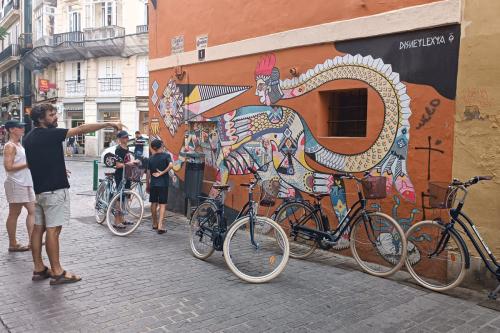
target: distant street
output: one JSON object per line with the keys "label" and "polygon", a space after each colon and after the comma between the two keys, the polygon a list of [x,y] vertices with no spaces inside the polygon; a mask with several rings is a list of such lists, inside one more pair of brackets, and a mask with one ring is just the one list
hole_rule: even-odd
{"label": "distant street", "polygon": [[[461,298],[425,291],[408,282],[376,278],[359,271],[347,259],[320,251],[307,261],[291,260],[283,274],[269,284],[253,285],[242,282],[228,270],[220,253],[215,253],[206,263],[191,256],[188,246],[187,220],[183,217],[169,212],[167,225],[168,234],[158,235],[151,230],[150,220],[145,222],[134,234],[125,238],[113,236],[105,225],[96,224],[93,215],[93,197],[88,195],[92,187],[92,162],[67,162],[71,175],[72,221],[62,232],[61,256],[63,265],[68,270],[82,275],[83,281],[75,284],[51,287],[47,281],[31,282],[32,261],[30,253],[8,254],[4,222],[8,211],[3,190],[0,195],[1,214],[0,239],[0,332],[272,332],[500,332],[500,313],[477,305],[486,299],[486,294],[461,289],[454,292]],[[19,223],[18,239],[26,241],[24,221]],[[1,167],[0,180],[6,178]]]}

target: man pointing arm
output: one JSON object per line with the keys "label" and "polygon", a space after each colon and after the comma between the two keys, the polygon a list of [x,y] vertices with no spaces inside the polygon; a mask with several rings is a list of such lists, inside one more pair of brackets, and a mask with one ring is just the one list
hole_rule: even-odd
{"label": "man pointing arm", "polygon": [[[50,285],[76,282],[82,280],[79,276],[65,271],[62,267],[59,260],[59,236],[63,226],[69,223],[70,216],[69,183],[67,178],[63,147],[62,143],[67,138],[84,134],[107,128],[113,128],[120,131],[123,126],[120,122],[114,123],[102,123],[86,124],[70,129],[57,128],[58,123],[57,112],[52,104],[43,104],[33,107],[31,116],[35,126],[26,136],[24,142],[28,164],[33,180],[36,197],[35,214],[35,226],[32,237],[32,254],[34,263],[33,280],[41,280],[51,277]],[[47,232],[46,239],[46,249],[51,268],[50,271],[44,264],[41,253],[43,232]]]}

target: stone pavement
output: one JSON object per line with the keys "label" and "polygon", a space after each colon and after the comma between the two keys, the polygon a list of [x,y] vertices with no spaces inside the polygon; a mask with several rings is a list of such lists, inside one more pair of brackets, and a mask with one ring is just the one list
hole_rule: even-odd
{"label": "stone pavement", "polygon": [[[131,236],[124,238],[112,236],[106,226],[95,224],[92,211],[93,197],[78,194],[91,189],[91,164],[82,162],[68,162],[68,167],[72,172],[72,222],[62,233],[62,262],[65,268],[82,275],[83,281],[75,284],[52,287],[47,282],[31,282],[31,258],[29,253],[7,254],[7,240],[3,223],[0,227],[0,332],[228,332],[475,332],[500,332],[500,313],[477,305],[477,301],[485,298],[487,294],[477,294],[461,289],[456,292],[461,298],[425,291],[406,281],[403,274],[397,279],[383,279],[372,277],[357,270],[348,259],[320,251],[307,261],[290,260],[288,267],[278,278],[265,285],[252,285],[241,281],[228,270],[220,253],[216,253],[206,262],[195,259],[189,253],[186,218],[170,213],[168,219],[168,234],[159,235],[151,231],[148,220]],[[0,197],[1,216],[4,221],[7,213],[3,190]],[[19,223],[19,239],[25,240],[25,227]]]}

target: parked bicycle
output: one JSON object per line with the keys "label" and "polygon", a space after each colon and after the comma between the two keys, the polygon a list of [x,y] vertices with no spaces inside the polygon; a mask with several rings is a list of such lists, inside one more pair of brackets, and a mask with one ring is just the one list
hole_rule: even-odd
{"label": "parked bicycle", "polygon": [[407,244],[405,234],[400,225],[391,216],[375,211],[371,211],[366,208],[368,199],[381,199],[386,197],[386,184],[385,177],[367,177],[360,179],[351,174],[340,174],[336,177],[344,179],[351,179],[356,181],[358,200],[349,209],[346,214],[339,222],[337,227],[332,229],[328,218],[322,208],[321,199],[330,194],[309,194],[315,199],[313,203],[300,199],[294,199],[285,202],[278,208],[273,216],[275,221],[286,231],[290,244],[290,257],[304,259],[311,255],[317,247],[328,250],[335,246],[344,234],[348,231],[351,250],[354,258],[361,268],[372,275],[384,277],[392,274],[399,270],[404,263],[407,250]]}
{"label": "parked bicycle", "polygon": [[289,255],[289,245],[285,232],[276,222],[264,216],[257,215],[258,204],[254,199],[254,189],[261,181],[258,175],[253,170],[254,179],[249,183],[240,185],[248,188],[248,201],[242,209],[233,223],[229,227],[224,214],[224,196],[230,187],[226,185],[214,185],[214,189],[219,192],[215,199],[208,198],[195,209],[190,221],[190,247],[193,254],[196,258],[204,260],[211,256],[214,251],[223,251],[225,261],[234,274],[245,281],[253,283],[261,283],[269,281],[278,276],[284,269],[287,263]]}
{"label": "parked bicycle", "polygon": [[[407,239],[414,245],[408,255],[406,262],[408,271],[419,284],[434,291],[444,291],[454,288],[461,283],[470,264],[470,253],[467,245],[461,235],[465,234],[479,254],[488,269],[496,278],[500,282],[500,265],[479,232],[474,223],[462,210],[468,193],[468,188],[481,181],[492,180],[491,176],[476,176],[464,182],[454,178],[451,184],[435,182],[429,183],[429,202],[430,208],[448,209],[451,220],[447,222],[440,219],[422,221],[415,224],[406,232]],[[500,288],[500,285],[493,291],[488,294],[491,299],[496,299]],[[454,228],[458,224],[462,229]],[[462,194],[457,200],[458,193]]]}
{"label": "parked bicycle", "polygon": [[144,212],[144,205],[141,197],[136,191],[126,188],[125,184],[128,182],[140,182],[143,172],[141,169],[134,165],[125,164],[123,179],[117,189],[114,179],[114,173],[105,173],[105,179],[103,179],[96,193],[95,216],[97,222],[101,224],[106,220],[108,227],[113,234],[120,236],[125,236],[130,234],[138,228],[142,220]]}

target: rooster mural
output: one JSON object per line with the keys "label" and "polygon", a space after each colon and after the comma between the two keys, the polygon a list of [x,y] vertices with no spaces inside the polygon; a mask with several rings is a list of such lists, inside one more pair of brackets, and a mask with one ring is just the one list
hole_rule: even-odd
{"label": "rooster mural", "polygon": [[[296,191],[309,193],[318,192],[329,193],[336,214],[340,219],[347,211],[344,183],[332,175],[317,172],[306,162],[310,159],[333,171],[342,172],[368,172],[374,175],[386,176],[388,190],[395,188],[404,199],[411,202],[415,202],[415,191],[406,169],[409,138],[410,97],[406,94],[406,87],[389,65],[370,56],[352,55],[339,56],[326,61],[294,79],[281,80],[274,53],[261,57],[255,69],[255,93],[262,105],[243,106],[215,117],[205,118],[204,113],[247,91],[251,87],[243,86],[204,85],[199,84],[177,85],[173,79],[168,82],[161,98],[156,95],[159,87],[157,82],[153,83],[153,103],[164,121],[171,135],[175,135],[181,123],[188,120],[205,121],[215,124],[215,128],[202,136],[192,131],[187,131],[182,152],[188,152],[201,142],[211,158],[207,161],[217,169],[217,182],[226,184],[230,175],[248,174],[248,167],[257,170],[262,178],[280,181],[280,197],[293,197]],[[378,92],[384,105],[384,121],[382,129],[373,144],[367,150],[354,154],[341,154],[322,146],[315,138],[302,116],[291,108],[279,105],[280,101],[299,97],[316,89],[326,83],[345,79],[362,81]],[[180,168],[184,158],[175,156],[176,160],[176,170]],[[345,241],[339,248],[348,246]]]}
{"label": "rooster mural", "polygon": [[[271,54],[263,57],[259,62],[255,71],[256,87],[255,92],[263,106],[244,106],[216,117],[206,118],[202,114],[250,89],[246,86],[176,85],[173,79],[169,81],[161,98],[155,97],[159,84],[154,82],[152,100],[173,137],[182,121],[203,120],[216,122],[217,130],[212,136],[217,136],[217,146],[211,148],[216,151],[215,166],[218,170],[218,180],[224,184],[230,174],[246,174],[249,166],[260,170],[262,176],[280,179],[283,194],[296,190],[308,192],[329,192],[334,184],[332,175],[316,173],[308,164],[306,157],[334,171],[345,172],[368,172],[388,177],[388,187],[394,186],[405,200],[415,202],[415,191],[406,169],[409,137],[410,98],[406,93],[406,87],[399,79],[399,75],[392,71],[391,66],[369,56],[347,55],[328,60],[294,79],[281,80],[275,56]],[[282,100],[299,97],[318,88],[325,83],[343,79],[363,81],[379,93],[385,108],[385,122],[375,142],[365,151],[350,155],[337,153],[321,145],[315,138],[303,118],[293,109],[275,104]],[[256,154],[256,145],[271,154],[272,163],[262,164],[263,157]],[[264,143],[271,146],[271,150],[265,148]]]}

